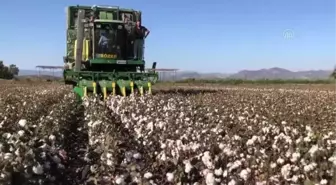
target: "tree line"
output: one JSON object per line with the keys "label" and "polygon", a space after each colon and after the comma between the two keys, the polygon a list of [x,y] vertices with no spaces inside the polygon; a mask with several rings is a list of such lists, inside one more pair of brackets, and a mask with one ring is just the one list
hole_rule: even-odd
{"label": "tree line", "polygon": [[0,60],[0,79],[12,79],[16,76],[17,76],[19,72],[19,68],[15,65],[13,64],[9,64],[11,65],[7,66],[3,63],[4,62]]}

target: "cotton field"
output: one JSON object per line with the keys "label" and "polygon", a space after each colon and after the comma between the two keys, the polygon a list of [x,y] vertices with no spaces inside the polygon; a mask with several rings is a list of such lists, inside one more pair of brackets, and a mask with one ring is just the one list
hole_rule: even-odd
{"label": "cotton field", "polygon": [[214,185],[218,184],[237,185],[316,184],[321,185],[336,184],[336,104],[335,88],[301,87],[266,87],[210,86],[182,85],[178,87],[159,87],[154,90],[154,95],[141,97],[110,97],[105,103],[94,97],[89,97],[80,105],[71,91],[71,87],[50,83],[31,85],[4,83],[0,92],[0,184],[58,184],[67,185],[86,184],[150,184],[163,185],[167,184]]}

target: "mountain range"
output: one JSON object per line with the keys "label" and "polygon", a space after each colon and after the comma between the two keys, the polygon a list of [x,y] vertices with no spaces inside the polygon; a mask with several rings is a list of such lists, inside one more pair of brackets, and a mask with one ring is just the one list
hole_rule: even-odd
{"label": "mountain range", "polygon": [[[248,79],[252,80],[261,79],[326,79],[330,77],[332,70],[317,70],[297,71],[293,71],[278,67],[274,67],[274,68],[254,70],[242,70],[236,73],[231,74],[225,73],[209,73],[189,72],[185,71],[177,72],[175,78],[177,80],[194,78],[195,79],[223,79],[227,78],[240,79]],[[174,74],[167,74],[162,76],[163,80],[168,79],[174,78]]]}
{"label": "mountain range", "polygon": [[[251,70],[242,70],[236,73],[231,74],[225,73],[203,73],[191,71],[179,71],[175,73],[177,74],[165,72],[161,72],[160,75],[161,80],[180,80],[193,78],[196,79],[223,79],[227,78],[242,79],[249,79],[253,80],[260,79],[328,79],[333,70],[317,70],[297,71],[293,71],[282,68],[276,67],[267,69]],[[38,71],[34,70],[20,70],[19,76],[34,76],[38,75]],[[62,77],[62,71],[56,71],[54,72],[45,70],[46,71],[41,71],[41,75],[48,76],[53,76]]]}

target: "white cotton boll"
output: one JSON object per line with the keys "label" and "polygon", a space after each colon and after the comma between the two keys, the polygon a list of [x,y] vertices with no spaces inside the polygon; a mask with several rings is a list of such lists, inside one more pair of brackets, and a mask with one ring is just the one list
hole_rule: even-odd
{"label": "white cotton boll", "polygon": [[306,142],[310,142],[311,140],[311,138],[307,136],[307,138],[306,136],[303,140]]}
{"label": "white cotton boll", "polygon": [[262,130],[263,133],[266,134],[269,132],[270,128],[268,127],[263,127]]}
{"label": "white cotton boll", "polygon": [[191,147],[193,151],[195,151],[199,149],[200,148],[200,144],[198,143],[193,143]]}
{"label": "white cotton boll", "polygon": [[208,173],[206,176],[206,184],[209,185],[215,185],[216,183],[215,178],[213,173]]}
{"label": "white cotton boll", "polygon": [[207,169],[203,169],[205,170],[202,170],[201,174],[206,177],[209,172],[210,174],[211,170]]}
{"label": "white cotton boll", "polygon": [[300,178],[296,175],[294,175],[291,179],[292,182],[297,183],[299,179]]}
{"label": "white cotton boll", "polygon": [[174,179],[174,174],[172,173],[166,173],[166,177],[168,182],[172,182]]}
{"label": "white cotton boll", "polygon": [[291,152],[288,150],[285,155],[287,159],[288,158],[291,156]]}
{"label": "white cotton boll", "polygon": [[256,185],[266,185],[268,183],[265,181],[261,181],[263,182],[256,182]]}
{"label": "white cotton boll", "polygon": [[246,159],[250,159],[251,157],[251,155],[246,155]]}
{"label": "white cotton boll", "polygon": [[286,143],[291,144],[293,142],[290,136],[284,135],[283,134],[283,139],[284,139]]}
{"label": "white cotton boll", "polygon": [[39,175],[43,174],[44,170],[43,172],[43,165],[42,167],[39,163],[38,165],[33,167],[33,169],[32,169],[34,173]]}
{"label": "white cotton boll", "polygon": [[281,169],[281,173],[284,178],[287,179],[290,174],[291,167],[290,164],[288,164],[284,165]]}
{"label": "white cotton boll", "polygon": [[25,131],[23,130],[19,130],[18,133],[18,134],[21,138],[25,133]]}
{"label": "white cotton boll", "polygon": [[160,160],[165,161],[167,160],[167,157],[165,153],[164,153],[160,156]]}
{"label": "white cotton boll", "polygon": [[329,158],[328,161],[332,162],[334,166],[335,165],[336,167],[336,156],[333,156]]}
{"label": "white cotton boll", "polygon": [[306,165],[307,164],[305,160],[303,159],[301,159],[300,162],[302,165]]}
{"label": "white cotton boll", "polygon": [[2,135],[7,139],[9,139],[13,136],[9,133],[6,133]]}
{"label": "white cotton boll", "polygon": [[225,147],[223,150],[224,151],[222,152],[228,156],[232,156],[234,154],[234,150],[233,152],[229,147]]}
{"label": "white cotton boll", "polygon": [[298,134],[298,130],[295,128],[293,128],[292,131],[296,136]]}
{"label": "white cotton boll", "polygon": [[18,124],[22,127],[26,127],[25,126],[27,123],[28,122],[24,119],[20,119],[22,120],[19,120]]}
{"label": "white cotton boll", "polygon": [[15,153],[16,156],[20,156],[20,152],[19,149],[20,148],[16,149],[14,153]]}
{"label": "white cotton boll", "polygon": [[92,127],[93,123],[93,121],[89,121],[88,123],[88,127]]}
{"label": "white cotton boll", "polygon": [[220,142],[219,147],[222,151],[223,150],[225,146],[222,142],[221,144]]}
{"label": "white cotton boll", "polygon": [[227,177],[228,173],[228,171],[226,170],[224,170],[223,175],[224,178]]}
{"label": "white cotton boll", "polygon": [[302,139],[302,137],[300,137],[294,142],[297,144],[301,143]]}
{"label": "white cotton boll", "polygon": [[241,140],[241,137],[237,135],[233,135],[235,136],[233,137],[235,141],[237,141]]}
{"label": "white cotton boll", "polygon": [[251,139],[249,139],[246,143],[247,146],[249,146],[253,145],[254,141]]}
{"label": "white cotton boll", "polygon": [[222,168],[218,168],[220,169],[215,169],[215,175],[218,176],[222,175],[223,173],[223,172]]}
{"label": "white cotton boll", "polygon": [[107,153],[106,156],[108,158],[112,158],[112,154],[111,153]]}
{"label": "white cotton boll", "polygon": [[50,135],[49,138],[50,141],[55,141],[56,140],[56,136],[52,135]]}
{"label": "white cotton boll", "polygon": [[133,158],[138,159],[142,158],[141,157],[141,154],[139,153],[135,153],[134,155],[133,153]]}
{"label": "white cotton boll", "polygon": [[322,179],[320,182],[321,185],[325,185],[329,182],[325,179]]}
{"label": "white cotton boll", "polygon": [[318,150],[319,149],[317,145],[313,145],[308,152],[309,152],[312,157]]}
{"label": "white cotton boll", "polygon": [[108,176],[103,176],[102,179],[104,183],[107,183],[112,179]]}
{"label": "white cotton boll", "polygon": [[9,160],[13,158],[13,157],[12,153],[5,153],[4,158],[5,160]]}
{"label": "white cotton boll", "polygon": [[293,165],[292,167],[292,171],[295,172],[297,172],[300,168],[297,166]]}
{"label": "white cotton boll", "polygon": [[230,181],[229,181],[228,185],[236,185],[237,184],[235,180],[233,179]]}
{"label": "white cotton boll", "polygon": [[42,146],[40,146],[41,149],[45,151],[45,150],[49,149],[49,144],[48,146],[45,142]]}
{"label": "white cotton boll", "polygon": [[278,165],[279,164],[283,164],[284,162],[284,158],[283,160],[280,156],[277,160]]}
{"label": "white cotton boll", "polygon": [[94,122],[93,121],[92,128],[94,128],[101,124],[103,122],[99,120],[98,120]]}
{"label": "white cotton boll", "polygon": [[313,170],[314,170],[315,166],[316,168],[316,163],[312,163],[308,165],[306,165],[304,166],[304,170],[305,172],[309,172]]}
{"label": "white cotton boll", "polygon": [[119,177],[116,177],[115,183],[118,184],[124,184],[125,182],[124,183],[124,178],[121,176],[117,176]]}
{"label": "white cotton boll", "polygon": [[258,137],[254,135],[253,137],[246,142],[246,145],[249,146],[253,145],[258,138]]}
{"label": "white cotton boll", "polygon": [[276,168],[277,164],[272,162],[270,165],[270,166],[272,169]]}
{"label": "white cotton boll", "polygon": [[296,162],[300,157],[301,156],[299,152],[295,152],[294,154],[293,152],[291,159],[290,158],[291,162]]}
{"label": "white cotton boll", "polygon": [[144,175],[145,178],[148,179],[149,179],[153,176],[152,173],[148,172],[147,171]]}
{"label": "white cotton boll", "polygon": [[334,145],[335,143],[336,145],[336,140],[330,140],[330,143]]}
{"label": "white cotton boll", "polygon": [[306,131],[310,132],[311,131],[312,131],[311,127],[308,125],[305,126]]}
{"label": "white cotton boll", "polygon": [[241,166],[242,164],[243,163],[239,160],[235,161],[232,165],[232,166],[229,167],[229,171],[231,171]]}
{"label": "white cotton boll", "polygon": [[247,169],[242,170],[239,175],[243,180],[244,178],[244,181],[248,181],[247,180],[251,171],[248,167]]}
{"label": "white cotton boll", "polygon": [[161,144],[161,149],[165,149],[166,148],[166,144],[164,143]]}
{"label": "white cotton boll", "polygon": [[108,159],[106,163],[108,166],[112,166],[113,164],[112,160]]}
{"label": "white cotton boll", "polygon": [[147,130],[153,131],[154,130],[154,126],[153,122],[149,122],[146,127]]}
{"label": "white cotton boll", "polygon": [[202,157],[202,162],[208,167],[206,168],[213,169],[214,167],[214,166],[212,162],[211,163],[211,158],[210,153],[211,152],[208,151],[204,152],[204,153]]}

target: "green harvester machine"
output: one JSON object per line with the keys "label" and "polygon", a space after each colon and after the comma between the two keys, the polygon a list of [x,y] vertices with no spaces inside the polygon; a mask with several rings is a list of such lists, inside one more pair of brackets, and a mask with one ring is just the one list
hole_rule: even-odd
{"label": "green harvester machine", "polygon": [[[133,52],[133,41],[131,32],[137,21],[141,21],[141,11],[130,9],[120,8],[116,6],[76,6],[69,6],[66,11],[67,19],[67,34],[66,55],[63,59],[65,64],[63,73],[63,77],[66,84],[72,85],[76,94],[81,98],[93,94],[102,94],[105,100],[109,94],[127,96],[134,93],[142,95],[146,94],[151,94],[151,86],[158,81],[158,75],[155,70],[156,66],[156,62],[154,62],[151,69],[146,70],[144,57],[138,59],[134,59]],[[108,40],[107,46],[100,44],[102,35]]]}

